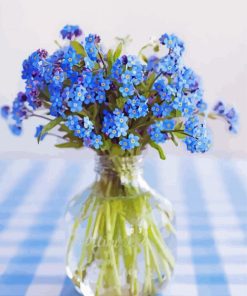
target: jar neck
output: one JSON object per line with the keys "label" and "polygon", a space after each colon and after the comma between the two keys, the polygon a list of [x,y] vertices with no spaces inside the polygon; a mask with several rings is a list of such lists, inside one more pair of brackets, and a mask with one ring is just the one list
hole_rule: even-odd
{"label": "jar neck", "polygon": [[124,178],[129,180],[134,179],[141,176],[143,172],[143,157],[142,155],[130,157],[113,156],[105,155],[97,155],[96,160],[95,170],[97,174],[97,177],[111,177]]}

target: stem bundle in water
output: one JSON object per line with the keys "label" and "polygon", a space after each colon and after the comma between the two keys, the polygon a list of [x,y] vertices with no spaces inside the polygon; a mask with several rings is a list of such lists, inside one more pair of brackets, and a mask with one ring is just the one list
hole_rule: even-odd
{"label": "stem bundle in water", "polygon": [[[161,211],[160,216],[168,218],[162,220],[163,225],[158,225],[156,214],[153,210],[154,205],[152,194],[147,191],[142,190],[137,186],[125,184],[116,176],[109,177],[103,177],[92,186],[91,193],[73,224],[67,248],[67,264],[68,268],[73,265],[73,269],[69,274],[80,291],[85,293],[84,286],[90,286],[90,295],[103,296],[101,295],[114,296],[128,295],[132,296],[143,295],[153,295],[170,279],[175,263],[174,256],[164,239],[164,232],[169,230],[172,236],[173,227],[166,212],[157,207],[155,211]],[[74,257],[78,258],[75,265],[71,263]]]}

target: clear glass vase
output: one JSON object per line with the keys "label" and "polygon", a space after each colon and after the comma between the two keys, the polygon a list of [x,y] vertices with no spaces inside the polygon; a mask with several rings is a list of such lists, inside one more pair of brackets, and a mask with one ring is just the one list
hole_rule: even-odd
{"label": "clear glass vase", "polygon": [[175,216],[171,203],[148,186],[142,176],[142,156],[134,157],[112,157],[104,155],[97,157],[96,166],[96,178],[92,185],[83,192],[72,199],[68,206],[66,214],[66,225],[68,226],[66,264],[67,275],[73,282],[77,291],[85,296],[113,296],[126,295],[137,296],[156,295],[163,292],[172,275],[174,269],[176,253]]}

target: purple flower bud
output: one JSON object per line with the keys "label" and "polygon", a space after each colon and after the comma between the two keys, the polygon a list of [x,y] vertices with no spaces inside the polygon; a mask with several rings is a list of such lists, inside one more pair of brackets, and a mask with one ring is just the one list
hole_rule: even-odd
{"label": "purple flower bud", "polygon": [[233,121],[236,119],[237,119],[238,116],[236,110],[233,108],[231,108],[225,115],[228,120]]}
{"label": "purple flower bud", "polygon": [[25,93],[21,92],[19,92],[17,96],[19,101],[22,102],[23,102],[27,101],[27,95]]}
{"label": "purple flower bud", "polygon": [[100,43],[101,39],[99,35],[95,35],[95,41],[94,39],[95,43]]}
{"label": "purple flower bud", "polygon": [[39,57],[44,59],[47,58],[48,54],[48,52],[46,50],[42,49],[38,49],[37,52],[39,56]]}
{"label": "purple flower bud", "polygon": [[218,114],[222,115],[223,113],[224,115],[225,110],[225,106],[224,105],[220,100],[215,106],[213,110]]}
{"label": "purple flower bud", "polygon": [[110,84],[110,89],[113,90],[117,90],[119,88],[113,83]]}
{"label": "purple flower bud", "polygon": [[122,58],[122,62],[125,66],[128,62],[128,59],[126,55],[123,55]]}

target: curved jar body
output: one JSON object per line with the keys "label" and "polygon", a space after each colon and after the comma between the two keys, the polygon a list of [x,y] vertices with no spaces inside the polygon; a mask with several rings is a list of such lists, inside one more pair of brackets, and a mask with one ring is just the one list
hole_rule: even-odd
{"label": "curved jar body", "polygon": [[143,179],[140,165],[142,161],[141,157],[122,158],[118,157],[101,156],[97,158],[96,171],[96,178],[94,183],[82,193],[73,198],[68,206],[66,216],[66,225],[68,226],[66,264],[67,275],[73,282],[77,290],[85,296],[116,296],[125,295],[138,296],[155,295],[159,292],[163,292],[173,272],[176,253],[176,239],[174,225],[175,218],[173,209],[170,202],[151,189]]}

